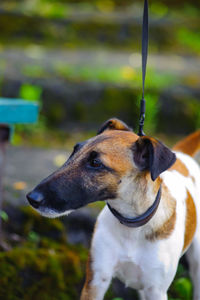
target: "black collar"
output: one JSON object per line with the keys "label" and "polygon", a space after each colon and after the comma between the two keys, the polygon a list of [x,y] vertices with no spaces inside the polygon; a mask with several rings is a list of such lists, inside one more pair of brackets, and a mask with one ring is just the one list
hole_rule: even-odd
{"label": "black collar", "polygon": [[145,225],[154,215],[157,209],[160,202],[161,196],[161,188],[162,190],[161,184],[157,194],[154,202],[150,208],[145,212],[142,214],[136,217],[132,218],[127,218],[123,216],[117,211],[113,208],[107,203],[107,205],[110,210],[114,216],[118,219],[120,223],[128,227],[139,227]]}

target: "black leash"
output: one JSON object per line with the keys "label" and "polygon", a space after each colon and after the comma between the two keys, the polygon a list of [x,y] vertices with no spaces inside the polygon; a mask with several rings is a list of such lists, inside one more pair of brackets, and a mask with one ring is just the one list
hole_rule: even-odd
{"label": "black leash", "polygon": [[[148,29],[149,25],[148,18],[148,0],[145,0],[144,3],[143,19],[142,38],[142,98],[140,104],[140,109],[139,130],[138,135],[140,136],[144,136],[145,134],[143,131],[144,122],[145,118],[145,104],[144,93],[145,85],[146,69],[148,53]],[[161,197],[161,184],[160,187],[158,191],[154,202],[150,208],[147,211],[140,215],[136,217],[132,218],[127,218],[123,216],[117,211],[113,208],[107,203],[107,205],[112,214],[118,219],[120,223],[128,227],[139,227],[145,225],[154,215],[157,210]]]}
{"label": "black leash", "polygon": [[145,106],[144,91],[145,87],[146,69],[148,53],[148,43],[149,37],[148,30],[149,32],[148,4],[148,0],[145,0],[144,5],[143,17],[142,36],[142,98],[140,102],[140,111],[139,126],[139,130],[138,134],[139,136],[143,136],[145,135],[143,131],[144,122],[145,118]]}

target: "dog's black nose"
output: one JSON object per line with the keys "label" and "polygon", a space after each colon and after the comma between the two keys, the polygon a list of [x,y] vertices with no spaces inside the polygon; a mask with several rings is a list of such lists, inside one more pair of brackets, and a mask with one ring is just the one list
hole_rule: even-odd
{"label": "dog's black nose", "polygon": [[29,202],[33,207],[37,209],[37,207],[38,209],[40,205],[44,198],[42,193],[35,191],[33,191],[29,193],[28,192],[27,196],[26,196]]}

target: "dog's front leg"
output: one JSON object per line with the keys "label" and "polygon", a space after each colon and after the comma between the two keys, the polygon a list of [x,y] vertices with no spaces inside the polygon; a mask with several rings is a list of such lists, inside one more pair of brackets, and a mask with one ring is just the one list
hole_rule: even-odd
{"label": "dog's front leg", "polygon": [[141,300],[153,300],[157,299],[161,300],[165,300],[169,299],[167,297],[167,293],[162,291],[161,290],[154,287],[153,287],[139,291],[140,299]]}
{"label": "dog's front leg", "polygon": [[196,234],[192,243],[186,254],[188,259],[190,272],[191,278],[193,282],[193,299],[196,300],[200,300],[200,256],[199,258],[200,250],[200,230],[197,230]]}
{"label": "dog's front leg", "polygon": [[102,257],[95,258],[93,258],[90,253],[87,264],[86,278],[84,286],[82,291],[80,300],[102,300],[110,284],[112,277],[112,271],[113,269],[111,265],[109,269],[107,265],[104,264],[103,254]]}

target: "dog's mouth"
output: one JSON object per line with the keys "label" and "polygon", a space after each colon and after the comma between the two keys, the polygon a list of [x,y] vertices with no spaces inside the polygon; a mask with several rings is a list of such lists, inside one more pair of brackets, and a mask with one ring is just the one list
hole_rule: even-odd
{"label": "dog's mouth", "polygon": [[59,209],[49,207],[46,203],[44,196],[43,197],[42,193],[35,191],[31,191],[33,192],[28,193],[26,197],[30,205],[43,216],[51,218],[55,218],[70,214],[74,209],[69,209],[64,211],[60,211]]}
{"label": "dog's mouth", "polygon": [[50,218],[57,218],[65,215],[69,215],[70,213],[74,211],[75,210],[68,210],[64,212],[59,212],[50,208],[46,207],[42,207],[36,210],[42,215],[42,216]]}

